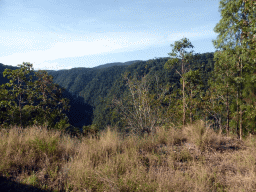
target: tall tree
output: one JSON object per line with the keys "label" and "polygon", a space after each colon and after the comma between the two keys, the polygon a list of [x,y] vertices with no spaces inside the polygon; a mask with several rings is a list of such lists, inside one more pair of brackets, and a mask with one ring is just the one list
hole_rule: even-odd
{"label": "tall tree", "polygon": [[234,89],[234,77],[235,73],[234,66],[232,62],[232,57],[233,53],[227,50],[224,52],[217,52],[216,51],[214,61],[215,59],[215,70],[213,74],[213,79],[211,82],[211,93],[212,93],[211,97],[218,101],[217,104],[221,106],[222,104],[223,106],[223,113],[221,113],[225,116],[221,119],[226,119],[226,133],[228,136],[230,131],[230,127],[231,111],[230,106],[235,94]]}
{"label": "tall tree", "polygon": [[[241,120],[239,125],[242,126],[242,113],[247,121],[246,124],[247,131],[251,132],[255,132],[256,114],[255,115],[256,107],[255,109],[256,99],[256,85],[255,81],[256,77],[256,4],[255,0],[243,0],[242,18],[239,24],[242,26],[241,39],[241,51],[242,55],[239,59],[244,62],[240,65],[241,70],[240,73],[244,78],[244,85],[243,90],[243,94],[240,95],[240,99],[243,103],[242,109],[239,111],[242,112],[240,116]],[[240,138],[241,136],[241,127],[240,130]]]}
{"label": "tall tree", "polygon": [[[239,138],[242,139],[243,125],[244,120],[248,118],[245,115],[245,110],[248,106],[248,103],[244,97],[245,93],[246,87],[253,87],[252,77],[256,71],[255,64],[255,30],[256,32],[255,23],[256,23],[255,16],[255,9],[256,5],[254,0],[221,0],[219,8],[222,17],[218,24],[215,26],[214,31],[219,34],[216,40],[213,41],[215,47],[220,50],[221,54],[220,54],[218,50],[215,54],[215,60],[219,60],[219,66],[224,64],[228,61],[229,68],[224,70],[228,72],[233,75],[229,85],[236,88],[236,109],[237,133]],[[224,57],[222,55],[228,55],[229,59],[225,61]],[[215,70],[217,70],[218,66],[217,64]]]}
{"label": "tall tree", "polygon": [[[12,124],[18,124],[22,127],[34,124],[41,125],[49,123],[51,127],[60,128],[60,125],[66,124],[68,120],[66,116],[65,118],[62,113],[63,107],[65,111],[69,108],[67,99],[61,97],[61,92],[62,90],[52,83],[52,76],[48,76],[45,71],[34,72],[39,80],[32,82],[32,75],[30,75],[30,80],[27,79],[28,74],[34,73],[33,72],[32,64],[28,63],[23,63],[23,65],[18,65],[22,68],[15,70],[6,69],[3,73],[4,78],[7,74],[7,78],[10,79],[11,78],[10,82],[1,86],[2,91],[0,99],[0,106],[5,108],[6,114],[0,114],[6,116],[11,115],[11,121],[8,121]],[[60,120],[60,121],[56,123],[56,118]],[[62,105],[64,106],[61,108],[56,108]],[[38,106],[34,104],[39,102]],[[6,87],[13,87],[11,89]]]}
{"label": "tall tree", "polygon": [[174,45],[172,44],[171,43],[171,47],[173,47],[172,52],[168,54],[172,57],[166,62],[165,66],[165,69],[169,69],[175,67],[179,64],[181,68],[180,71],[177,67],[176,72],[180,75],[181,79],[182,85],[182,92],[183,110],[183,120],[182,118],[183,127],[185,126],[186,118],[186,107],[185,88],[186,84],[185,83],[185,73],[186,73],[191,69],[190,66],[190,62],[192,58],[193,54],[193,51],[188,52],[184,49],[190,48],[194,48],[194,47],[189,40],[190,39],[184,38],[179,41],[176,41]]}

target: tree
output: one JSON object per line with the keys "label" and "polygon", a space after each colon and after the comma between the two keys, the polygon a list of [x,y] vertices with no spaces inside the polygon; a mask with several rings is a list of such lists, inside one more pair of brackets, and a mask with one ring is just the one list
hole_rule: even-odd
{"label": "tree", "polygon": [[[8,94],[8,91],[3,93],[9,95],[8,97],[10,101],[10,97],[14,102],[18,102],[18,105],[13,105],[9,107],[11,107],[12,115],[12,122],[16,121],[14,120],[17,114],[19,117],[19,122],[22,127],[22,118],[23,120],[22,113],[22,105],[26,104],[28,102],[24,100],[25,93],[26,91],[24,87],[23,89],[24,83],[22,83],[27,81],[26,75],[29,73],[30,68],[26,69],[26,67],[22,66],[21,69],[11,71],[10,69],[6,69],[3,74],[4,78],[7,74],[10,74],[10,76],[8,76],[8,79],[12,77],[12,80],[9,81],[11,82],[6,84],[1,87],[7,86],[9,87],[13,86],[13,91],[12,89],[13,94]],[[26,65],[29,67],[31,67],[30,63]],[[17,84],[14,84],[15,81],[17,81]],[[6,96],[5,99],[7,98]],[[18,113],[17,111],[18,109]]]}
{"label": "tree", "polygon": [[[61,94],[64,89],[59,87],[58,85],[53,84],[52,76],[48,76],[45,70],[41,72],[40,71],[35,74],[40,79],[34,82],[35,93],[42,93],[36,95],[35,99],[40,102],[38,106],[37,105],[37,109],[40,109],[42,115],[43,113],[44,115],[44,119],[48,120],[51,126],[55,126],[55,128],[58,128],[58,125],[62,124],[64,125],[67,123],[68,119],[64,114],[62,114],[63,109],[65,110],[69,110],[70,106],[67,106],[69,102],[69,100],[65,98],[62,98]],[[55,125],[58,120],[56,122],[56,118],[59,119],[59,124]],[[37,119],[36,121],[42,121],[42,118]]]}
{"label": "tree", "polygon": [[13,101],[12,101],[10,96],[8,96],[8,87],[5,86],[7,85],[1,85],[0,88],[0,122],[4,122],[2,123],[6,125],[5,126],[11,122],[10,116],[11,114],[9,112],[11,108],[12,103],[15,104],[17,104]]}
{"label": "tree", "polygon": [[[2,91],[0,97],[0,106],[5,109],[6,113],[1,113],[2,117],[8,117],[7,120],[10,124],[17,124],[23,127],[34,124],[39,125],[45,125],[49,124],[50,127],[61,128],[64,126],[69,126],[67,117],[66,117],[61,113],[63,109],[66,110],[69,108],[67,99],[61,97],[62,89],[52,83],[52,76],[48,76],[45,71],[33,72],[36,76],[34,79],[39,78],[36,81],[32,82],[32,75],[30,75],[30,80],[27,79],[28,74],[33,73],[32,64],[23,62],[23,65],[18,65],[22,68],[15,70],[6,69],[3,73],[4,78],[7,74],[7,78],[10,79],[11,78],[10,82],[1,86]],[[63,106],[60,108],[61,104]],[[15,83],[17,80],[17,84]],[[58,122],[56,122],[56,118]],[[6,119],[5,122],[6,125]]]}
{"label": "tree", "polygon": [[234,84],[234,77],[235,73],[234,66],[232,59],[233,54],[231,50],[227,50],[224,52],[216,52],[215,55],[215,67],[213,75],[213,78],[211,82],[211,87],[212,93],[211,97],[212,97],[218,100],[217,105],[223,106],[223,114],[225,110],[227,112],[226,113],[222,119],[226,119],[226,132],[229,136],[230,128],[231,111],[230,107],[231,103],[235,96],[235,91],[236,87]]}
{"label": "tree", "polygon": [[182,84],[182,89],[183,107],[183,118],[182,123],[183,121],[183,127],[185,126],[186,118],[186,108],[185,89],[185,85],[186,87],[185,80],[185,73],[186,73],[191,69],[189,65],[192,58],[192,55],[193,51],[188,52],[184,50],[187,48],[195,48],[187,38],[184,38],[179,41],[176,41],[174,45],[172,44],[171,43],[171,47],[173,47],[172,51],[173,52],[168,54],[172,57],[166,62],[165,66],[165,69],[169,69],[175,67],[180,64],[181,68],[180,70],[176,69],[176,72],[180,75]]}
{"label": "tree", "polygon": [[[232,77],[229,82],[228,86],[233,86],[236,90],[236,112],[237,130],[238,137],[242,139],[243,126],[245,119],[249,119],[245,115],[249,115],[249,116],[253,114],[246,114],[245,109],[249,107],[249,103],[251,104],[253,102],[247,102],[248,98],[243,97],[246,95],[255,95],[252,90],[255,90],[255,84],[252,77],[255,76],[256,69],[255,64],[255,49],[256,51],[255,37],[256,27],[255,29],[256,21],[256,14],[255,10],[256,6],[255,1],[251,0],[221,0],[219,8],[221,13],[222,18],[216,26],[215,25],[214,31],[219,34],[216,40],[213,41],[215,47],[221,51],[216,51],[214,58],[221,64],[228,62],[229,68],[224,70],[228,70]],[[228,61],[222,56],[224,55],[228,56]],[[223,69],[221,73],[224,73]],[[250,86],[250,89],[246,88]],[[216,66],[215,71],[216,71],[217,67]]]}
{"label": "tree", "polygon": [[115,106],[119,109],[123,117],[123,121],[125,121],[132,132],[141,134],[145,132],[149,134],[153,132],[158,119],[158,107],[154,100],[151,96],[149,92],[149,83],[146,75],[139,80],[136,78],[130,79],[126,73],[124,79],[129,90],[127,96],[123,96],[121,100],[114,99],[113,102]]}

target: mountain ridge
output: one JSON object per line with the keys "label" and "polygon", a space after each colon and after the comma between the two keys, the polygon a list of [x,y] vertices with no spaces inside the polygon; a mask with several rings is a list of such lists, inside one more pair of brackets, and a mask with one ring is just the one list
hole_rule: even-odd
{"label": "mountain ridge", "polygon": [[[76,69],[100,69],[116,66],[124,66],[133,64],[133,63],[142,61],[144,60],[133,60],[124,62],[119,62],[107,63],[103,64],[93,67],[88,68],[86,67],[76,67],[69,69],[52,70],[44,70],[47,71],[54,71],[54,72],[67,70]],[[4,66],[6,66],[6,68],[10,68],[17,69],[21,67],[9,65],[6,64],[0,63],[0,68]],[[33,70],[36,71],[40,71],[38,70]],[[17,65],[19,65],[18,63]]]}

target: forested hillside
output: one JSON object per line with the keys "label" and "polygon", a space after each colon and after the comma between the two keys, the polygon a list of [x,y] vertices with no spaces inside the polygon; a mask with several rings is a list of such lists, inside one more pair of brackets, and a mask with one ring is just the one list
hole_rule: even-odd
{"label": "forested hillside", "polygon": [[[145,61],[129,62],[125,62],[131,65],[116,66],[100,68],[75,68],[67,70],[53,71],[47,71],[49,75],[53,76],[53,82],[61,87],[65,89],[64,96],[70,100],[70,111],[62,112],[66,114],[70,121],[71,125],[81,128],[85,125],[95,125],[97,128],[102,129],[108,125],[118,125],[122,127],[120,121],[120,114],[116,114],[115,108],[112,104],[112,100],[116,97],[120,99],[124,96],[124,92],[127,92],[128,88],[124,79],[124,74],[129,74],[129,77],[138,77],[140,78],[147,75],[151,80],[152,88],[151,93],[155,93],[159,92],[158,88],[160,86],[165,88],[165,95],[169,95],[172,91],[176,91],[180,87],[179,77],[175,70],[168,71],[164,69],[164,66],[168,59],[169,58],[161,58]],[[205,83],[205,88],[207,85],[207,80],[213,67],[213,53],[205,53],[200,55],[199,61],[191,61],[191,69],[194,70],[200,69],[200,74]],[[2,74],[5,68],[13,69],[17,69],[20,67],[12,67],[5,65],[1,65],[1,84],[9,82],[9,81],[6,77],[4,78]],[[157,80],[158,87],[155,85]]]}

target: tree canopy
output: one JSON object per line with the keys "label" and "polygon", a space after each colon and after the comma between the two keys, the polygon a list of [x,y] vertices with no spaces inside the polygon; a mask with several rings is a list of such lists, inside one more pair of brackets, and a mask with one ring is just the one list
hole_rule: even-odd
{"label": "tree canopy", "polygon": [[[32,64],[28,63],[23,63],[20,69],[13,70],[7,69],[3,72],[3,76],[8,78],[11,82],[1,85],[0,106],[2,110],[1,115],[1,123],[5,125],[18,125],[24,127],[31,125],[46,125],[50,127],[63,128],[68,125],[68,118],[63,115],[62,111],[69,108],[67,99],[61,97],[61,92],[64,91],[52,82],[52,76],[47,75],[45,71],[40,71],[34,73],[37,79],[36,81],[32,81],[33,78],[31,74],[33,71]],[[30,74],[29,81],[28,78],[29,73]]]}

